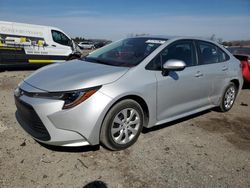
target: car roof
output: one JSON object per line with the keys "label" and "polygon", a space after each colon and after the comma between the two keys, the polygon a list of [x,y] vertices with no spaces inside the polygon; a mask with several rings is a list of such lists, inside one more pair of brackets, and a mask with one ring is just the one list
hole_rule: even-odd
{"label": "car roof", "polygon": [[179,36],[163,35],[141,35],[143,36],[139,36],[131,37],[132,38],[147,38],[151,39],[149,38],[160,39],[164,40],[177,39],[185,39],[196,40],[200,40],[214,43],[218,44],[217,43],[211,40],[204,38],[200,37],[188,36]]}

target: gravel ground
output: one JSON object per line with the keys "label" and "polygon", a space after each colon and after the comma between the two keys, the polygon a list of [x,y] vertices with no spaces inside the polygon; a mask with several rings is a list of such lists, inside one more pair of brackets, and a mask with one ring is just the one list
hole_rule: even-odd
{"label": "gravel ground", "polygon": [[43,146],[33,140],[19,125],[16,120],[14,115],[16,110],[13,98],[13,90],[21,80],[33,71],[11,71],[0,73],[0,187],[84,187],[88,184],[103,185],[110,188],[147,187],[250,187],[250,87],[243,89],[231,111],[227,113],[221,113],[213,111],[207,111],[172,123],[166,124],[154,129],[144,130],[135,145],[130,148],[123,151],[115,152],[108,151],[102,147],[91,147],[69,148],[51,147]]}

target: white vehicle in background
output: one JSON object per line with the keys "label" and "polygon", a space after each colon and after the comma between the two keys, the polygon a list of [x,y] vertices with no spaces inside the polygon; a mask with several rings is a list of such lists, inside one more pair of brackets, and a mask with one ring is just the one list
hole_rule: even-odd
{"label": "white vehicle in background", "polygon": [[77,45],[81,48],[79,49],[95,49],[95,46],[93,42],[89,41],[82,41],[84,42],[81,42]]}
{"label": "white vehicle in background", "polygon": [[32,65],[40,66],[49,63],[59,62],[72,59],[79,58],[81,54],[78,47],[70,37],[61,30],[55,27],[36,25],[27,24],[21,23],[0,21],[0,68],[3,67],[23,65]]}

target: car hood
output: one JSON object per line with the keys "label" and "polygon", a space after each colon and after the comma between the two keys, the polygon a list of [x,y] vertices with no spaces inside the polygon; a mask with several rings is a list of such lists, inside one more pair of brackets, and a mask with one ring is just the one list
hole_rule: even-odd
{"label": "car hood", "polygon": [[46,66],[36,71],[25,79],[24,78],[24,82],[38,89],[50,92],[64,91],[68,91],[93,87],[102,85],[110,83],[115,81],[125,74],[129,68],[125,67],[119,67],[100,64],[92,63],[80,60],[69,61],[71,62],[58,63]]}

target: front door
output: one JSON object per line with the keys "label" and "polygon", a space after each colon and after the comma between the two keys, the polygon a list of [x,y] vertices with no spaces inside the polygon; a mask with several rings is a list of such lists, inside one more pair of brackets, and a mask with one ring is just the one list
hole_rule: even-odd
{"label": "front door", "polygon": [[164,49],[153,61],[160,61],[161,63],[165,62],[170,59],[178,59],[184,61],[186,64],[186,68],[181,71],[170,71],[168,75],[163,75],[161,71],[156,71],[157,85],[157,117],[158,121],[160,121],[169,118],[174,118],[180,115],[187,113],[196,109],[201,108],[209,104],[208,93],[211,88],[211,84],[209,80],[205,77],[203,72],[199,70],[199,66],[197,66],[197,54],[195,50],[194,43],[192,40],[181,40],[171,44]]}
{"label": "front door", "polygon": [[51,32],[52,36],[52,42],[48,47],[49,50],[48,51],[50,56],[55,58],[52,59],[61,60],[66,60],[68,57],[72,52],[72,42],[66,35],[61,32],[56,30],[52,30]]}

